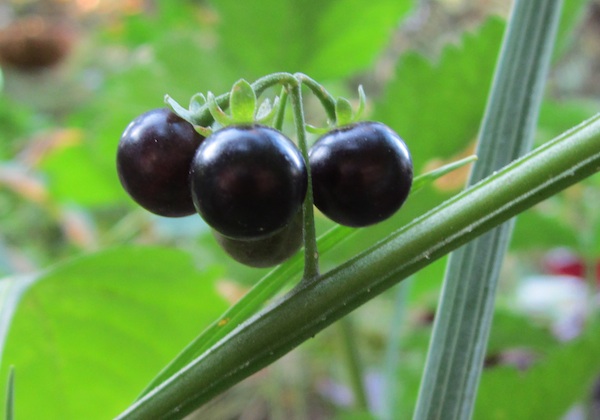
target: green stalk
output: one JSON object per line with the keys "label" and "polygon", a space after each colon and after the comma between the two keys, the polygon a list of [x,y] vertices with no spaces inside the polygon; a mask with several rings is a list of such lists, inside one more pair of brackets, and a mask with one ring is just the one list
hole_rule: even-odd
{"label": "green stalk", "polygon": [[339,320],[338,325],[342,343],[342,347],[346,361],[347,368],[350,378],[350,384],[353,391],[355,402],[355,408],[368,413],[369,409],[368,400],[363,381],[364,375],[362,365],[359,356],[355,338],[356,338],[355,329],[351,318],[348,316]]}
{"label": "green stalk", "polygon": [[600,170],[600,116],[596,116],[449,200],[395,232],[385,239],[347,262],[311,281],[304,282],[280,300],[270,305],[240,325],[203,354],[128,408],[118,419],[181,418],[225,390],[279,358],[356,308],[437,259],[548,197],[582,180]]}
{"label": "green stalk", "polygon": [[321,103],[331,122],[336,123],[336,113],[335,106],[336,102],[334,97],[320,84],[313,79],[306,75],[302,73],[296,73],[295,76],[300,82],[302,84],[308,87]]}
{"label": "green stalk", "polygon": [[298,144],[300,150],[307,165],[307,170],[308,180],[306,197],[302,208],[304,224],[303,230],[304,238],[304,250],[305,260],[303,280],[313,279],[319,275],[319,257],[316,239],[316,233],[314,223],[313,196],[312,181],[308,155],[308,148],[302,98],[301,84],[298,82],[290,86],[290,100],[293,112]]}
{"label": "green stalk", "polygon": [[[494,311],[494,303],[501,264],[508,245],[513,226],[511,221],[479,238],[451,255],[448,264],[443,288],[435,320],[431,343],[415,412],[414,419],[469,419],[472,414]],[[505,37],[481,130],[477,153],[478,159],[470,176],[469,185],[474,184],[528,151],[531,147],[562,6],[562,0],[516,0]]]}

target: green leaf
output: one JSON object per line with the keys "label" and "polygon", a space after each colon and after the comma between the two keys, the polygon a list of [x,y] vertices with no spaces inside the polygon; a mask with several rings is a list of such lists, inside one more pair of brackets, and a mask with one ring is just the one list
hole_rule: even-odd
{"label": "green leaf", "polygon": [[516,222],[513,235],[510,246],[514,250],[546,250],[553,247],[558,246],[570,247],[576,249],[579,245],[578,232],[571,226],[559,215],[553,215],[547,214],[539,208],[534,208],[520,215]]}
{"label": "green leaf", "polygon": [[485,105],[505,25],[503,21],[496,19],[490,19],[475,32],[464,35],[461,43],[457,46],[451,45],[444,48],[440,57],[435,63],[416,53],[410,52],[401,57],[397,65],[395,77],[386,87],[384,96],[375,101],[375,107],[372,118],[387,124],[399,134],[409,146],[417,172],[421,171],[425,164],[432,158],[448,158],[458,153],[475,140]]}
{"label": "green leaf", "polygon": [[[483,418],[492,420],[527,419],[561,419],[575,403],[585,401],[600,370],[600,335],[598,333],[599,324],[597,319],[591,321],[582,336],[560,346],[553,348],[527,370],[521,371],[509,366],[489,369],[484,372],[475,410],[474,418]],[[515,395],[522,401],[527,403],[515,403]]]}
{"label": "green leaf", "polygon": [[262,75],[279,71],[303,72],[318,79],[342,77],[355,73],[368,67],[386,45],[392,32],[413,4],[411,0],[376,0],[366,3],[360,0],[331,0],[309,1],[287,0],[268,0],[254,1],[247,7],[240,7],[237,0],[220,0],[212,2],[220,17],[221,24],[219,29],[224,49],[228,51],[235,66],[246,78],[253,79]]}
{"label": "green leaf", "polygon": [[[451,419],[471,418],[494,310],[495,296],[500,269],[512,229],[512,223],[507,223],[480,237],[456,251],[450,256],[418,399],[414,419],[446,418]],[[562,0],[517,0],[514,5],[483,121],[477,150],[478,160],[471,173],[469,184],[473,185],[523,155],[531,148],[560,14]]]}
{"label": "green leaf", "polygon": [[487,353],[492,354],[513,348],[523,348],[538,352],[544,352],[549,351],[554,347],[558,345],[558,342],[549,329],[536,324],[530,319],[523,315],[512,312],[505,309],[500,309],[495,311],[489,342],[487,348]]}
{"label": "green leaf", "polygon": [[581,22],[586,10],[591,6],[589,0],[570,0],[564,2],[560,23],[558,30],[556,46],[554,54],[555,58],[560,57],[568,48],[576,38],[577,32],[575,29]]}
{"label": "green leaf", "polygon": [[9,277],[0,280],[0,366],[2,365],[5,343],[15,311],[24,292],[37,280],[37,276],[32,276],[28,275],[26,276]]}
{"label": "green leaf", "polygon": [[24,294],[17,310],[7,339],[1,372],[2,377],[6,377],[9,365],[14,365],[19,373],[19,389],[14,399],[20,418],[108,419],[113,417],[133,400],[143,385],[195,335],[197,331],[218,316],[227,306],[214,290],[219,273],[213,269],[198,271],[188,255],[171,249],[137,247],[113,249],[82,257],[46,270],[35,284]]}
{"label": "green leaf", "polygon": [[[93,100],[85,102],[73,113],[68,116],[67,125],[80,131],[80,143],[51,151],[40,167],[47,176],[52,197],[58,201],[90,206],[97,206],[118,203],[135,205],[123,191],[116,174],[115,163],[116,150],[121,134],[131,120],[150,109],[163,107],[165,94],[169,94],[172,98],[188,100],[192,93],[211,90],[219,92],[229,90],[236,79],[234,71],[225,64],[219,49],[207,40],[206,28],[197,21],[195,14],[184,3],[164,1],[160,2],[160,12],[140,15],[134,19],[139,24],[142,20],[145,30],[134,36],[136,49],[124,50],[112,67],[101,74],[102,84],[94,92]],[[118,51],[123,49],[122,40],[118,38]],[[107,45],[94,45],[100,52]],[[104,57],[103,53],[97,53],[97,57]]]}
{"label": "green leaf", "polygon": [[6,388],[7,389],[6,393],[5,404],[5,420],[14,420],[15,416],[14,415],[14,406],[15,384],[15,376],[14,367],[11,365],[8,376],[8,380]]}

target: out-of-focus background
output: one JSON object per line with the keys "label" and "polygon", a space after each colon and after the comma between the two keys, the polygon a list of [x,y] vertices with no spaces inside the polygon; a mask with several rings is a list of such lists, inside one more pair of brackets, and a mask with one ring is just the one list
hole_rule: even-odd
{"label": "out-of-focus background", "polygon": [[[511,2],[495,0],[335,0],[299,2],[291,0],[240,1],[234,0],[2,0],[0,7],[0,276],[6,279],[48,271],[48,291],[36,285],[17,314],[6,344],[0,382],[5,382],[7,363],[16,363],[17,418],[107,418],[124,409],[167,361],[267,271],[241,267],[220,250],[199,216],[165,220],[140,209],[122,190],[115,171],[116,148],[123,129],[138,114],[162,106],[165,93],[185,105],[196,92],[225,93],[240,77],[252,81],[273,71],[306,72],[335,94],[355,101],[360,83],[367,93],[367,118],[382,121],[396,130],[411,148],[417,175],[472,153]],[[597,313],[600,278],[600,180],[596,176],[520,215],[501,279],[497,311],[475,415],[476,419],[600,418],[600,335],[593,314]],[[233,388],[194,416],[199,419],[370,418],[375,414],[394,413],[394,419],[408,418],[413,410],[444,270],[445,258],[352,314],[356,348],[364,365],[371,415],[355,407],[337,329],[332,327],[278,362]],[[600,1],[568,0],[565,4],[546,94],[540,114],[537,143],[546,142],[600,110]],[[323,259],[323,270],[333,267],[463,188],[467,170],[448,175],[418,194],[392,219],[362,231]],[[162,283],[138,314],[116,306],[124,296],[138,296],[125,286],[116,296],[105,291],[104,279],[127,285],[129,278],[155,275],[158,269]],[[191,299],[185,272],[198,269],[210,279],[201,291],[212,298]],[[320,126],[326,121],[316,101],[307,96],[306,107],[309,122]],[[317,214],[317,229],[322,234],[331,224]],[[171,282],[173,295],[169,302],[160,286]],[[140,364],[125,364],[116,354],[128,354]],[[164,314],[176,314],[162,325]],[[182,255],[193,255],[192,264]]]}

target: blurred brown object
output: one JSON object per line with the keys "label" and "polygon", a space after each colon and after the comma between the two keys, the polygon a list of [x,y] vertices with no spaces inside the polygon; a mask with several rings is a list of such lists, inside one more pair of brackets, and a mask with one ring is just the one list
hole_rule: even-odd
{"label": "blurred brown object", "polygon": [[34,71],[55,66],[64,60],[72,49],[75,38],[74,30],[65,23],[57,22],[41,16],[32,16],[16,20],[0,30],[0,64],[23,71]]}

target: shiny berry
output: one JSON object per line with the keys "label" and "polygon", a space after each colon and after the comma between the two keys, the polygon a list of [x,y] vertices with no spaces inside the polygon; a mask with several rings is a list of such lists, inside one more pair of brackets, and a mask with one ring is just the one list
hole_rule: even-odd
{"label": "shiny berry", "polygon": [[224,236],[213,230],[213,235],[223,250],[231,257],[238,262],[251,267],[260,268],[270,267],[281,263],[285,261],[295,254],[301,247],[303,242],[302,217],[302,212],[299,212],[288,225],[271,235],[263,238],[253,239],[235,239]]}
{"label": "shiny berry", "polygon": [[317,140],[309,152],[309,160],[311,171],[315,206],[325,215],[339,224],[355,227],[367,226],[383,221],[392,215],[402,206],[408,195],[412,184],[413,168],[411,157],[407,147],[401,138],[386,125],[376,122],[361,122],[336,129],[326,134]]}
{"label": "shiny berry", "polygon": [[162,216],[173,217],[187,216],[195,212],[190,190],[189,169],[194,155],[204,138],[196,132],[192,125],[167,109],[154,109],[139,116],[128,125],[121,137],[117,153],[117,170],[122,186],[137,203],[149,211]]}
{"label": "shiny berry", "polygon": [[269,236],[288,225],[298,212],[304,199],[307,187],[307,173],[305,163],[300,152],[291,140],[275,129],[260,125],[247,125],[245,126],[230,126],[215,132],[204,141],[194,157],[191,168],[192,195],[197,209],[208,225],[221,234],[234,239],[255,239]]}

